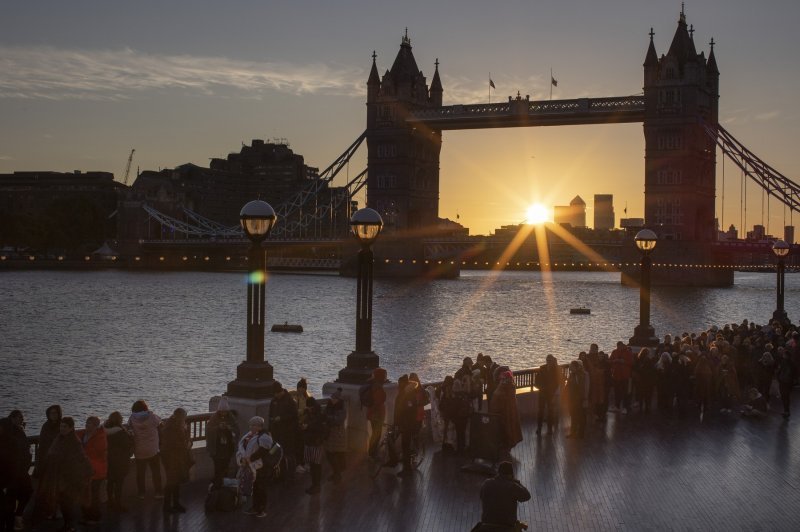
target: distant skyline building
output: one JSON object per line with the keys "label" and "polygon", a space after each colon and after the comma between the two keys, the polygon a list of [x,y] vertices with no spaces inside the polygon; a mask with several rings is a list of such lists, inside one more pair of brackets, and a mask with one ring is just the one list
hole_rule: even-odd
{"label": "distant skyline building", "polygon": [[613,205],[613,194],[594,194],[594,229],[598,229],[609,230],[615,228],[615,215]]}
{"label": "distant skyline building", "polygon": [[586,202],[578,195],[573,198],[568,206],[554,206],[554,223],[562,225],[567,224],[573,227],[586,227]]}

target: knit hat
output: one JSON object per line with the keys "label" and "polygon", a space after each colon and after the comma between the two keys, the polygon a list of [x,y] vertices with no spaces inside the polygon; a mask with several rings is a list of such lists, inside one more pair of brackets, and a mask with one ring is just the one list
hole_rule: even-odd
{"label": "knit hat", "polygon": [[385,369],[379,367],[372,370],[372,376],[373,380],[379,383],[384,383],[387,379],[387,373]]}
{"label": "knit hat", "polygon": [[261,426],[262,427],[264,426],[265,422],[264,418],[259,416],[254,416],[250,419],[248,424],[251,425],[256,424]]}
{"label": "knit hat", "polygon": [[217,411],[229,411],[230,409],[228,400],[226,396],[222,396],[219,401],[217,405]]}

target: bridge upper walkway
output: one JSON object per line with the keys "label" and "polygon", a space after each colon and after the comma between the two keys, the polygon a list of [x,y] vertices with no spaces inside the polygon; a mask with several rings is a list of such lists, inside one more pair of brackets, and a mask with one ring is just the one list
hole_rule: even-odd
{"label": "bridge upper walkway", "polygon": [[[557,434],[537,437],[533,420],[523,420],[524,441],[512,451],[517,476],[531,490],[532,500],[519,506],[519,517],[530,524],[530,530],[747,530],[794,531],[800,528],[800,420],[783,421],[778,400],[773,400],[771,413],[764,419],[741,418],[736,414],[711,413],[701,420],[694,410],[685,416],[650,413],[610,414],[606,424],[589,422],[586,440],[565,439],[564,435],[569,422],[564,417]],[[297,475],[293,481],[269,487],[268,517],[260,520],[240,512],[204,514],[203,507],[207,481],[194,481],[184,488],[183,501],[189,513],[163,518],[160,501],[152,498],[127,500],[131,512],[118,516],[114,514],[103,523],[103,531],[210,531],[262,529],[281,531],[468,531],[480,518],[479,488],[485,477],[459,470],[465,458],[430,451],[414,476],[402,480],[387,470],[372,481],[362,458],[350,455],[344,480],[337,486],[327,481],[320,495],[308,496],[303,492],[309,483],[308,475]],[[60,522],[49,522],[44,530],[56,529]],[[328,477],[325,464],[322,478]]]}
{"label": "bridge upper walkway", "polygon": [[418,123],[437,130],[479,129],[486,128],[618,123],[643,122],[645,113],[645,100],[643,95],[632,96],[534,101],[519,96],[515,99],[509,98],[508,102],[462,105],[454,105],[414,111],[406,120],[411,123]]}

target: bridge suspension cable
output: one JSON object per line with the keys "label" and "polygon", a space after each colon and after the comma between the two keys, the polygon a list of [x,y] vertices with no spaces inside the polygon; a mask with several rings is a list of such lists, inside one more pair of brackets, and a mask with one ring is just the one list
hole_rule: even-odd
{"label": "bridge suspension cable", "polygon": [[[772,196],[776,198],[789,208],[791,212],[800,210],[800,185],[785,176],[762,160],[740,142],[721,125],[711,125],[703,122],[703,126],[707,134],[721,149],[724,155],[734,162],[742,171],[742,190],[741,201],[745,218],[742,222],[742,228],[746,220],[746,188],[744,176],[748,177],[759,185],[767,196]],[[763,198],[762,200],[762,219],[763,217]]]}
{"label": "bridge suspension cable", "polygon": [[[304,213],[303,208],[311,198],[317,198],[318,194],[327,187],[343,168],[345,168],[366,137],[365,130],[344,152],[315,179],[311,180],[306,186],[289,200],[279,206],[276,210],[279,220],[283,223],[278,223],[272,233],[273,237],[297,237],[302,230],[308,227],[308,224],[319,220],[330,212],[330,207],[321,209],[326,213],[320,213],[317,207],[310,213]],[[341,204],[342,199],[337,200],[337,206]],[[348,193],[348,201],[353,194]]]}

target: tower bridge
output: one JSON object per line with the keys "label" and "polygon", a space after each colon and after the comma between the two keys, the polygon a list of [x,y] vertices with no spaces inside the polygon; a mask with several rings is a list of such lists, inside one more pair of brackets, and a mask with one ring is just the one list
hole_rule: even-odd
{"label": "tower bridge", "polygon": [[[376,257],[389,264],[413,257],[446,258],[447,250],[469,249],[469,243],[442,242],[448,236],[439,219],[440,159],[443,131],[454,130],[627,123],[642,123],[645,143],[644,172],[644,224],[659,236],[659,255],[669,262],[671,257],[680,257],[683,264],[717,264],[741,250],[734,246],[716,245],[715,211],[717,147],[741,169],[742,173],[795,212],[800,208],[800,187],[754,155],[718,124],[719,74],[712,38],[707,53],[697,49],[683,10],[667,51],[658,56],[652,29],[643,64],[643,92],[636,95],[537,101],[518,94],[504,102],[443,105],[443,89],[437,60],[430,84],[416,63],[408,34],[404,35],[392,66],[380,76],[375,52],[367,82],[367,130],[324,172],[324,178],[286,205],[278,206],[284,220],[293,220],[274,236],[283,239],[304,238],[304,226],[325,216],[312,207],[319,184],[330,182],[366,139],[368,168],[347,184],[350,197],[363,187],[367,190],[367,206],[377,210],[384,219],[385,235],[376,245]],[[721,270],[702,280],[700,284],[731,284],[732,270]],[[635,247],[621,246],[619,262],[636,262]],[[679,281],[686,279],[686,272],[676,271],[671,274]]]}

